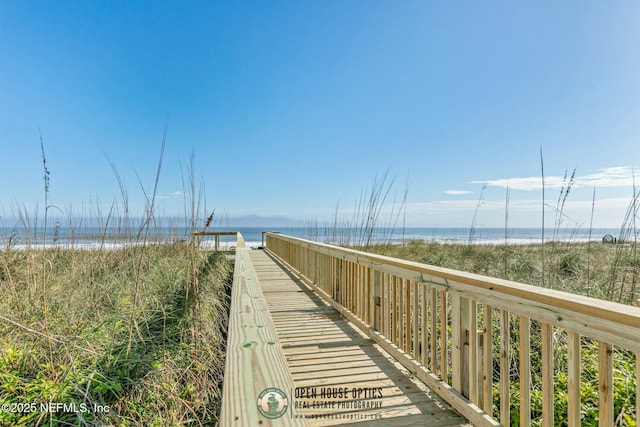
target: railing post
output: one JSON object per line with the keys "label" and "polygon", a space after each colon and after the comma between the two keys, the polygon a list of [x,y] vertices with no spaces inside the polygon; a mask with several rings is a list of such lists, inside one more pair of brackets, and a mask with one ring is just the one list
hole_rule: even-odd
{"label": "railing post", "polygon": [[554,427],[554,370],[553,347],[553,326],[547,323],[542,323],[542,427]]}
{"label": "railing post", "polygon": [[452,386],[464,396],[469,398],[469,380],[468,357],[465,357],[465,347],[468,348],[469,340],[468,336],[469,312],[469,302],[468,298],[452,295]]}
{"label": "railing post", "polygon": [[581,399],[580,390],[581,374],[580,369],[581,359],[580,336],[577,332],[568,331],[567,335],[568,339],[568,349],[567,353],[568,367],[568,391],[567,395],[568,399],[568,427],[577,427],[581,425],[580,412],[580,405]]}
{"label": "railing post", "polygon": [[477,404],[478,400],[478,394],[477,372],[478,370],[477,361],[477,303],[475,299],[468,299],[468,317],[467,336],[468,344],[466,353],[467,357],[465,363],[468,368],[468,388],[469,398],[473,403]]}
{"label": "railing post", "polygon": [[484,408],[484,379],[486,374],[484,372],[484,340],[485,336],[483,331],[476,331],[477,335],[476,341],[477,343],[477,373],[476,377],[477,385],[477,403],[476,403],[479,408]]}
{"label": "railing post", "polygon": [[429,288],[429,294],[430,302],[429,300],[430,324],[430,369],[432,373],[437,374],[437,327],[438,323],[437,300],[436,288]]}
{"label": "railing post", "polygon": [[371,267],[370,272],[372,291],[371,297],[370,312],[372,316],[372,320],[371,324],[376,331],[380,331],[381,325],[381,285],[380,281],[381,277],[381,273],[376,271]]}
{"label": "railing post", "polygon": [[510,321],[509,312],[506,310],[500,310],[500,395],[500,422],[506,426],[511,424],[510,421]]}
{"label": "railing post", "polygon": [[599,412],[598,423],[599,427],[608,426],[613,425],[614,420],[613,377],[613,348],[611,344],[600,341],[598,346],[599,364]]}
{"label": "railing post", "polygon": [[426,368],[428,367],[428,360],[427,356],[428,352],[428,331],[429,333],[428,326],[428,288],[426,284],[421,284],[420,288],[422,297],[421,306],[421,327],[422,333],[420,347],[421,361],[422,365]]}
{"label": "railing post", "polygon": [[[531,427],[531,412],[530,395],[531,375],[530,352],[531,343],[530,330],[531,323],[529,318],[524,316],[519,316],[519,355],[520,361],[519,365],[520,373],[520,427]],[[571,411],[570,409],[568,419],[570,427],[572,426]],[[571,349],[569,349],[569,359],[571,359]],[[569,408],[571,408],[571,400],[569,400]],[[571,374],[569,377],[571,384]]]}
{"label": "railing post", "polygon": [[493,343],[492,310],[490,306],[486,304],[483,304],[483,316],[484,320],[483,335],[483,343],[482,366],[483,378],[482,397],[482,407],[485,412],[493,416]]}
{"label": "railing post", "polygon": [[411,314],[411,282],[407,279],[403,279],[404,297],[404,327],[405,325],[404,332],[405,339],[404,342],[405,346],[404,347],[406,353],[410,355],[411,353],[411,322],[410,318]]}
{"label": "railing post", "polygon": [[335,267],[334,286],[333,296],[339,304],[343,304],[341,288],[342,278],[342,261],[338,258],[334,258]]}
{"label": "railing post", "polygon": [[447,319],[447,295],[445,291],[441,290],[439,293],[439,303],[440,301],[439,310],[440,336],[440,379],[444,382],[448,382],[448,342]]}

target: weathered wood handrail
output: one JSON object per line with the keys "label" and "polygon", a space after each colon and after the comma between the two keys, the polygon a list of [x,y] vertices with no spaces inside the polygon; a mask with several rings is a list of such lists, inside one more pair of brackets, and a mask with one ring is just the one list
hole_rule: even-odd
{"label": "weathered wood handrail", "polygon": [[[530,358],[532,325],[540,326],[533,332],[541,336],[542,426],[554,426],[554,332],[567,331],[568,397],[568,426],[580,426],[581,337],[598,341],[599,426],[614,425],[613,394],[614,346],[634,352],[636,361],[636,419],[640,421],[640,308],[504,280],[366,253],[272,233],[266,233],[266,248],[299,274],[336,308],[472,422],[477,425],[510,425],[510,350],[517,341],[519,350],[520,426],[531,425],[531,369]],[[496,339],[499,346],[499,405],[495,412],[493,403],[494,373],[493,346]],[[517,318],[517,340],[511,334]],[[498,333],[494,333],[496,313],[499,321]]]}

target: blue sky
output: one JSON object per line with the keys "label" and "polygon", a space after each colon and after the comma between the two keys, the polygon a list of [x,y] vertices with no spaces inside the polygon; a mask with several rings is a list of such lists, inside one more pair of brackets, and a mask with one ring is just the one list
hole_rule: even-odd
{"label": "blue sky", "polygon": [[640,2],[628,0],[609,2],[406,1],[98,2],[73,1],[0,1],[0,216],[8,218],[18,210],[44,210],[40,136],[41,132],[50,176],[50,202],[64,212],[81,213],[122,203],[118,182],[106,156],[112,160],[126,186],[131,211],[144,212],[142,185],[151,193],[163,134],[167,125],[166,149],[157,193],[158,215],[183,215],[185,180],[193,154],[197,184],[208,211],[215,209],[218,218],[262,217],[255,225],[300,224],[312,218],[331,220],[335,212],[348,221],[359,198],[385,173],[396,178],[387,203],[396,195],[396,211],[406,189],[406,224],[416,226],[469,226],[479,203],[476,226],[504,226],[507,187],[509,191],[509,226],[539,226],[541,222],[541,147],[546,178],[547,221],[553,221],[563,176],[576,169],[575,181],[564,208],[565,225],[590,223],[595,188],[594,226],[620,226],[631,199],[640,156]]}

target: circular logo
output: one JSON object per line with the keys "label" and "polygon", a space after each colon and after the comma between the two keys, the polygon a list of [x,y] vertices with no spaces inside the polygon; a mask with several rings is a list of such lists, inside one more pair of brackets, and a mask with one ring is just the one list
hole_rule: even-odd
{"label": "circular logo", "polygon": [[279,418],[286,413],[288,406],[288,400],[286,394],[281,390],[277,388],[269,388],[262,391],[258,397],[257,402],[257,406],[259,411],[264,417],[272,419]]}

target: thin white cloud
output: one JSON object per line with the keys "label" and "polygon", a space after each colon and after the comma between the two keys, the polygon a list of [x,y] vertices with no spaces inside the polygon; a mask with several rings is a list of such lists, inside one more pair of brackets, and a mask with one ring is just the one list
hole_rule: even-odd
{"label": "thin white cloud", "polygon": [[184,192],[178,190],[171,193],[158,195],[157,198],[160,199],[175,199],[182,198],[185,196]]}
{"label": "thin white cloud", "polygon": [[461,190],[445,190],[444,193],[450,195],[465,195],[473,193],[471,191]]}
{"label": "thin white cloud", "polygon": [[611,187],[630,187],[634,185],[634,168],[627,166],[625,167],[614,167],[602,169],[597,173],[578,178],[577,183],[582,186]]}
{"label": "thin white cloud", "polygon": [[[634,183],[634,169],[629,166],[624,166],[620,167],[613,167],[601,169],[594,173],[582,176],[576,175],[573,185],[574,188],[587,187],[595,187],[599,188],[608,187],[631,187]],[[507,188],[514,190],[531,191],[542,189],[542,179],[539,175],[538,177],[513,178],[481,181],[472,181],[471,184],[481,184],[498,187]],[[569,177],[559,176],[546,176],[544,179],[545,188],[560,188],[568,184]]]}
{"label": "thin white cloud", "polygon": [[[466,211],[471,213],[479,206],[480,211],[487,212],[504,212],[507,207],[504,200],[483,200],[479,202],[478,200],[466,199],[468,200],[446,200],[427,202],[414,202],[406,204],[406,211],[409,213],[441,213]],[[565,203],[565,213],[569,213],[573,211],[578,211],[582,213],[590,213],[593,207],[597,213],[602,210],[614,210],[623,213],[629,206],[632,200],[630,197],[608,198],[596,200],[594,207],[592,200],[570,200]],[[539,213],[541,206],[541,200],[531,199],[522,199],[518,200],[511,200],[508,205],[509,212],[534,212]],[[552,213],[554,206],[547,204],[545,210]]]}
{"label": "thin white cloud", "polygon": [[[505,208],[509,213],[509,227],[515,227],[519,226],[530,227],[540,225],[542,211],[541,200],[531,199],[511,199],[507,207],[505,201],[495,200],[482,200],[478,206],[478,200],[468,199],[464,200],[445,200],[426,202],[411,202],[406,205],[407,224],[418,225],[439,225],[468,226],[477,208],[478,212],[478,224],[485,226],[500,227],[505,225]],[[608,197],[596,200],[594,205],[592,200],[568,200],[564,206],[563,215],[563,226],[587,226],[593,221],[594,228],[603,227],[619,227],[632,200],[631,197]],[[551,226],[557,218],[553,205],[547,204],[544,209],[546,219]]]}

